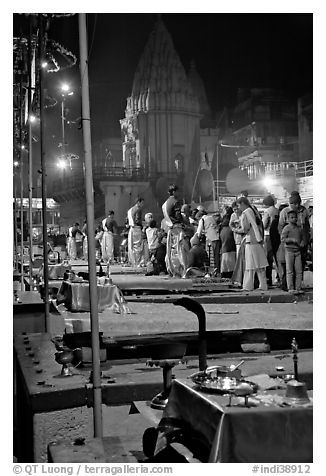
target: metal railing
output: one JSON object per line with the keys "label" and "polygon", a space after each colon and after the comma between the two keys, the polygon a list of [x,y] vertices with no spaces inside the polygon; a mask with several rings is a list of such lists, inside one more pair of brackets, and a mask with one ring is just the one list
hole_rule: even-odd
{"label": "metal railing", "polygon": [[272,162],[263,163],[264,169],[265,167],[265,172],[271,172],[277,176],[281,176],[285,173],[290,169],[294,170],[295,177],[308,177],[313,175],[313,160],[306,160],[308,161],[294,162],[280,162],[276,163]]}
{"label": "metal railing", "polygon": [[304,162],[293,163],[295,164],[296,176],[301,177],[308,177],[313,175],[313,160],[302,161]]}

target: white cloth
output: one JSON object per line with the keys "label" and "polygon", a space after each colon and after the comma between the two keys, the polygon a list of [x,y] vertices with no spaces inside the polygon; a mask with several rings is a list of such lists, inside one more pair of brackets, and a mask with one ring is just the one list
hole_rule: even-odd
{"label": "white cloth", "polygon": [[203,233],[209,241],[215,241],[219,239],[219,237],[218,226],[214,217],[210,215],[205,215],[199,220],[198,227],[196,232],[199,236]]}
{"label": "white cloth", "polygon": [[[262,235],[260,231],[256,222],[256,218],[255,214],[252,209],[248,208],[242,212],[241,218],[244,228],[248,228],[248,222],[249,224],[249,230],[247,231],[246,238],[246,243],[252,243],[257,242],[261,242],[263,239]],[[254,236],[252,233],[253,230]]]}
{"label": "white cloth", "polygon": [[134,225],[133,215],[134,207],[131,207],[128,211],[127,213],[128,223],[130,227],[133,227]]}
{"label": "white cloth", "polygon": [[265,252],[262,244],[250,244],[246,243],[245,248],[245,270],[255,270],[267,267],[268,264]]}
{"label": "white cloth", "polygon": [[153,250],[157,248],[159,244],[158,237],[158,229],[156,228],[152,228],[148,227],[147,229],[146,227],[146,234],[148,245],[149,250]]}
{"label": "white cloth", "polygon": [[112,232],[108,231],[104,231],[101,243],[102,259],[106,262],[114,261],[114,236]]}
{"label": "white cloth", "polygon": [[246,233],[245,239],[246,243],[245,248],[245,270],[255,270],[267,267],[268,264],[264,248],[263,247],[263,238],[261,233],[256,222],[256,218],[255,214],[252,209],[248,208],[244,210],[241,216],[241,227]]}
{"label": "white cloth", "polygon": [[163,203],[162,208],[163,216],[165,220],[166,225],[171,228],[173,225],[172,221],[171,221],[169,213],[167,208],[170,203],[169,198],[167,201]]}
{"label": "white cloth", "polygon": [[[245,270],[244,274],[243,283],[243,290],[250,291],[254,290],[254,278],[256,272],[258,277],[259,283],[259,289],[263,291],[267,291],[269,289],[268,288],[266,280],[266,274],[264,269],[259,269],[255,270]],[[252,246],[251,244],[249,247]]]}
{"label": "white cloth", "polygon": [[188,267],[188,262],[186,248],[186,243],[184,237],[184,231],[180,225],[174,225],[174,227],[169,229],[167,236],[167,241],[166,254],[165,261],[167,270],[170,275],[176,277],[183,277]]}
{"label": "white cloth", "polygon": [[146,262],[145,250],[144,241],[142,235],[142,228],[139,226],[131,226],[129,230],[128,237],[128,259],[131,266],[137,267],[141,266],[145,266]]}

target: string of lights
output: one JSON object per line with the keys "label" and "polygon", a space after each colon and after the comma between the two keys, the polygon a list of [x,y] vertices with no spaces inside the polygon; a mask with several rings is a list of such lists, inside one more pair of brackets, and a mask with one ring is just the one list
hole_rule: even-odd
{"label": "string of lights", "polygon": [[[20,129],[27,125],[20,122],[20,109],[18,106],[20,103],[20,94],[22,94],[22,108],[27,99],[28,79],[28,63],[31,56],[35,62],[35,53],[38,47],[39,37],[38,33],[34,33],[29,37],[23,35],[13,38],[13,53],[14,89],[14,135],[15,141],[14,148],[17,155],[24,144],[24,139],[21,145],[19,140],[20,134]],[[49,73],[56,73],[72,67],[77,63],[77,57],[70,51],[54,39],[49,38],[46,32],[43,39],[45,45],[44,52],[44,59],[42,65],[43,70]],[[38,89],[39,73],[37,66],[35,69],[35,82],[33,90],[32,109],[32,113],[37,116],[39,115],[39,93]],[[49,23],[53,18],[68,17],[75,15],[74,13],[45,13],[41,16],[48,19],[47,24],[48,31]],[[47,94],[44,99],[44,109],[54,108],[58,103],[57,99]],[[37,13],[22,14],[22,15],[38,17]],[[23,90],[18,86],[23,83]],[[29,56],[29,48],[32,52]],[[28,120],[25,116],[25,122]]]}

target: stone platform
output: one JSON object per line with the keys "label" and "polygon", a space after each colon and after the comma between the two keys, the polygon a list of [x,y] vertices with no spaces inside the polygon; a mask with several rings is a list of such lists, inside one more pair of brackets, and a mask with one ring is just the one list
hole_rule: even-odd
{"label": "stone platform", "polygon": [[[48,334],[32,334],[15,337],[15,364],[17,387],[19,391],[17,420],[24,443],[22,450],[24,462],[43,462],[47,461],[46,448],[48,443],[64,437],[73,440],[79,438],[92,436],[92,387],[89,383],[91,366],[74,367],[72,377],[60,377],[61,366],[54,359],[55,347]],[[146,360],[120,361],[113,360],[102,364],[102,404],[104,436],[119,434],[125,426],[134,401],[148,401],[162,389],[163,381],[162,368],[146,366]],[[250,376],[261,374],[273,377],[293,372],[293,361],[291,352],[275,352],[271,355],[250,355],[246,356],[235,354],[208,359],[208,366],[236,364],[243,358],[242,375],[250,381]],[[299,368],[300,378],[307,382],[308,388],[312,388],[312,375],[313,357],[311,351],[300,351],[299,356]],[[185,378],[198,370],[198,358],[189,356],[173,368],[173,374],[178,378]],[[138,421],[146,428],[150,424]],[[281,371],[276,370],[276,367],[283,367]],[[140,438],[137,445],[141,445]],[[133,432],[137,427],[133,426]]]}

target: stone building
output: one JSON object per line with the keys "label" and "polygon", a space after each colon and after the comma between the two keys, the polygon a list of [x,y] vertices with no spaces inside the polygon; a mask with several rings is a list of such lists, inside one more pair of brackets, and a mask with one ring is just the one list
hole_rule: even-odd
{"label": "stone building", "polygon": [[115,201],[122,210],[128,208],[136,199],[137,195],[144,196],[146,205],[151,207],[154,212],[159,210],[167,195],[168,184],[172,181],[178,184],[185,199],[190,200],[193,182],[200,159],[200,106],[198,97],[194,91],[179,57],[173,46],[172,39],[163,22],[159,18],[146,45],[135,72],[131,94],[128,98],[124,118],[120,120],[122,136],[122,164],[126,177],[115,183],[109,179],[101,182],[101,187],[105,192],[106,200],[113,205]]}
{"label": "stone building", "polygon": [[[313,179],[300,179],[303,167],[305,177],[307,161],[311,164],[312,176],[312,102],[308,96],[299,100],[298,105],[279,91],[268,88],[239,89],[237,103],[233,109],[226,108],[218,113],[212,111],[208,102],[204,84],[192,61],[187,72],[174,47],[172,37],[159,17],[146,44],[135,71],[130,95],[126,100],[125,116],[120,121],[121,137],[104,137],[93,146],[93,171],[96,208],[95,217],[103,216],[111,209],[115,210],[117,222],[123,224],[128,210],[140,195],[145,199],[145,212],[151,211],[159,221],[162,217],[161,206],[166,198],[169,182],[177,183],[185,202],[195,204],[202,201],[211,212],[223,203],[223,195],[227,203],[243,189],[248,189],[250,195],[262,196],[269,192],[274,193],[279,200],[284,200],[293,189],[306,189],[304,196],[313,194],[308,190]],[[71,177],[73,181],[79,180],[74,188],[72,183],[63,193],[57,195],[62,205],[62,217],[65,213],[64,196],[68,204],[67,215],[71,212],[73,205],[72,200],[75,188],[80,190],[79,197],[84,196],[83,178]],[[228,188],[227,177],[231,169],[242,172],[232,190]],[[76,199],[75,217],[81,202]]]}

